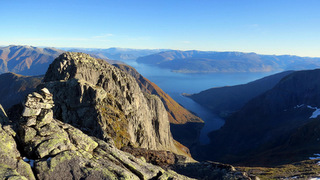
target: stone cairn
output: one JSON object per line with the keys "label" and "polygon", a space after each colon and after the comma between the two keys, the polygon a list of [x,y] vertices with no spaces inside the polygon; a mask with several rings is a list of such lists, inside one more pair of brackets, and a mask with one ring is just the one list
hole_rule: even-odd
{"label": "stone cairn", "polygon": [[26,97],[25,103],[23,104],[24,106],[24,110],[22,115],[26,121],[26,125],[29,126],[33,126],[37,124],[36,120],[49,121],[53,118],[53,111],[50,109],[54,106],[54,102],[52,96],[52,95],[47,88],[40,89],[40,93],[34,92]]}

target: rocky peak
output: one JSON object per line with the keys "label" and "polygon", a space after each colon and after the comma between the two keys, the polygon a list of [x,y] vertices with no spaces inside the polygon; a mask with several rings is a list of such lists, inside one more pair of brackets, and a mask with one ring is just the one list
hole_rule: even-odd
{"label": "rocky peak", "polygon": [[44,78],[45,86],[52,92],[55,103],[54,111],[55,116],[63,121],[80,128],[88,134],[93,135],[104,140],[111,136],[118,148],[129,145],[134,147],[138,147],[156,150],[169,150],[174,152],[178,152],[175,146],[171,135],[167,113],[160,99],[153,95],[143,94],[135,79],[131,76],[102,60],[93,58],[87,54],[67,52],[59,56],[50,66]]}

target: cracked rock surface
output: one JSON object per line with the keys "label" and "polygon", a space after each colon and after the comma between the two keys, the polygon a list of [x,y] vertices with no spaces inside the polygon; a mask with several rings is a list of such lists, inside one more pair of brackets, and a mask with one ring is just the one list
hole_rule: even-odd
{"label": "cracked rock surface", "polygon": [[[18,133],[19,140],[23,146],[23,153],[27,156],[27,160],[33,167],[35,175],[38,179],[153,179],[191,179],[171,171],[166,171],[159,167],[148,163],[116,148],[112,140],[106,142],[95,137],[90,137],[78,129],[70,125],[53,118],[53,111],[48,107],[53,107],[52,94],[49,93],[48,89],[44,88],[38,92],[28,95],[24,104],[23,117],[19,120]],[[12,169],[12,175],[19,175],[18,173],[28,176],[21,170],[16,172]],[[19,161],[28,168],[29,172],[32,172],[28,164],[21,160]],[[27,109],[32,109],[32,112],[40,112],[38,113],[25,113]],[[35,178],[31,174],[27,179]],[[13,144],[15,144],[14,140],[12,139]]]}

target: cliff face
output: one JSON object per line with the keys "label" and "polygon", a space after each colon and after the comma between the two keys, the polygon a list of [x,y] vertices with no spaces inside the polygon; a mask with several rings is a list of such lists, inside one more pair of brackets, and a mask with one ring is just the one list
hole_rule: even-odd
{"label": "cliff face", "polygon": [[134,77],[138,83],[140,87],[143,92],[156,95],[160,98],[164,105],[168,113],[168,115],[170,123],[175,124],[184,124],[188,122],[194,122],[203,123],[202,119],[196,116],[184,108],[174,100],[160,88],[155,84],[144,77],[136,71],[133,67],[123,64],[116,64],[113,66],[115,66]]}
{"label": "cliff face", "polygon": [[135,79],[117,68],[102,60],[92,58],[88,55],[81,53],[64,53],[57,58],[50,66],[44,78],[45,85],[54,95],[54,100],[56,104],[54,111],[56,117],[77,127],[81,127],[84,132],[105,140],[109,136],[114,140],[117,147],[121,147],[129,145],[135,147],[139,147],[156,150],[170,150],[177,153],[169,127],[169,123],[166,111],[160,99],[153,95],[143,94],[140,89]]}

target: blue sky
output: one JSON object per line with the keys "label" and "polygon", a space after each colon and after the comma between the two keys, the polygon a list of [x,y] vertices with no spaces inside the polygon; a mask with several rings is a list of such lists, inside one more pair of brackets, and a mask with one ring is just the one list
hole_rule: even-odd
{"label": "blue sky", "polygon": [[165,48],[185,50],[195,49],[199,50],[255,52],[262,54],[286,54],[316,57],[320,57],[320,0],[160,0],[53,0],[49,1],[43,0],[0,0],[0,45],[11,45],[9,44],[58,47],[76,47],[99,48],[119,47],[128,48],[148,48],[152,49]]}

